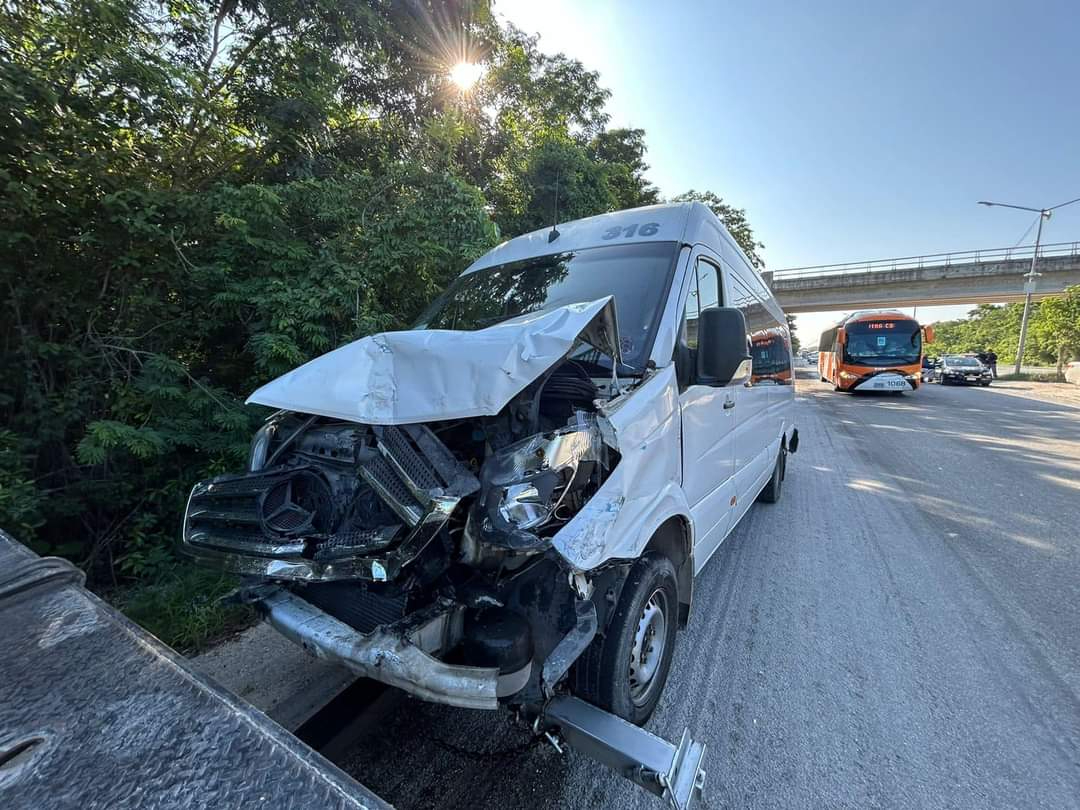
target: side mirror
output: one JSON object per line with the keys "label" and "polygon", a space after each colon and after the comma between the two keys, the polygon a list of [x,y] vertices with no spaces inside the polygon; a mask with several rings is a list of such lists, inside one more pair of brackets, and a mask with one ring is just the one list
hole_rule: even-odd
{"label": "side mirror", "polygon": [[699,348],[697,355],[697,379],[700,383],[721,386],[730,382],[741,364],[751,358],[747,351],[747,335],[744,315],[740,309],[712,307],[701,311],[698,329]]}
{"label": "side mirror", "polygon": [[836,346],[843,346],[846,341],[846,334],[844,328],[838,328],[836,335]]}
{"label": "side mirror", "polygon": [[923,326],[924,343],[933,343],[935,334],[933,328],[929,325]]}

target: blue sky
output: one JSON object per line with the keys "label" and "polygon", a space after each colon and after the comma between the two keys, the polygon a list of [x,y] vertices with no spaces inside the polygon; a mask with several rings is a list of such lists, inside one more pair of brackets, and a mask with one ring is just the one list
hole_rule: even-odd
{"label": "blue sky", "polygon": [[[584,0],[495,0],[496,13],[526,31],[539,34],[544,51],[567,53],[601,74],[601,82],[614,92],[609,105],[613,125],[646,129],[651,179],[666,194],[707,188],[746,210],[771,268],[1014,245],[1036,215],[975,205],[980,198],[1047,207],[1080,195],[1080,2],[901,2],[733,3]],[[1057,212],[1044,229],[1045,242],[1080,240],[1080,206]],[[835,314],[799,316],[804,342],[835,318]],[[967,307],[919,309],[924,320],[960,316]]]}

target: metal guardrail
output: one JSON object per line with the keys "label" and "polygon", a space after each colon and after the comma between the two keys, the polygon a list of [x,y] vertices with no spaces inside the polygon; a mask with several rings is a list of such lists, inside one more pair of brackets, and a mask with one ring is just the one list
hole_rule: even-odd
{"label": "metal guardrail", "polygon": [[[885,259],[780,269],[772,272],[773,280],[779,280],[905,269],[917,269],[929,266],[947,266],[1024,259],[1030,260],[1034,251],[1034,244],[1017,247],[962,251]],[[1080,241],[1043,244],[1039,246],[1039,257],[1058,256],[1080,256]]]}

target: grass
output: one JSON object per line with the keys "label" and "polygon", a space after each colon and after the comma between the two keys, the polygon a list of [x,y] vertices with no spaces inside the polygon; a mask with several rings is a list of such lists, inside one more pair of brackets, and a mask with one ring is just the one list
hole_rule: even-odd
{"label": "grass", "polygon": [[999,373],[998,379],[1003,380],[1033,382],[1041,383],[1056,382],[1065,382],[1064,376],[1059,376],[1054,372],[1023,372],[1016,374],[1011,372],[1007,373]]}
{"label": "grass", "polygon": [[256,619],[253,609],[248,606],[221,602],[222,598],[236,588],[238,580],[231,576],[179,560],[160,574],[154,581],[141,583],[106,594],[106,598],[127,616],[171,647],[184,654],[194,654],[252,624]]}

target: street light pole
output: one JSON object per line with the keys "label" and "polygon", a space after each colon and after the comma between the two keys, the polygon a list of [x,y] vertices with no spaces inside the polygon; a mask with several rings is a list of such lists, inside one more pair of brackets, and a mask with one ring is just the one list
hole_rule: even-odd
{"label": "street light pole", "polygon": [[1044,220],[1050,218],[1050,210],[1041,210],[1039,214],[1037,232],[1032,260],[1029,272],[1026,277],[1025,290],[1025,300],[1022,318],[1016,359],[1014,369],[1014,376],[1020,376],[1025,346],[1033,293],[1038,275],[1036,271],[1036,266],[1041,239],[1041,233]]}
{"label": "street light pole", "polygon": [[1032,260],[1029,271],[1025,277],[1025,300],[1017,353],[1014,370],[1015,375],[1020,375],[1025,345],[1032,298],[1038,274],[1036,268],[1043,225],[1043,221],[1050,218],[1054,210],[1079,202],[1080,197],[1048,208],[1036,208],[1017,205],[985,201],[979,201],[978,204],[993,207],[1003,207],[1034,212],[1039,214],[1037,233]]}

